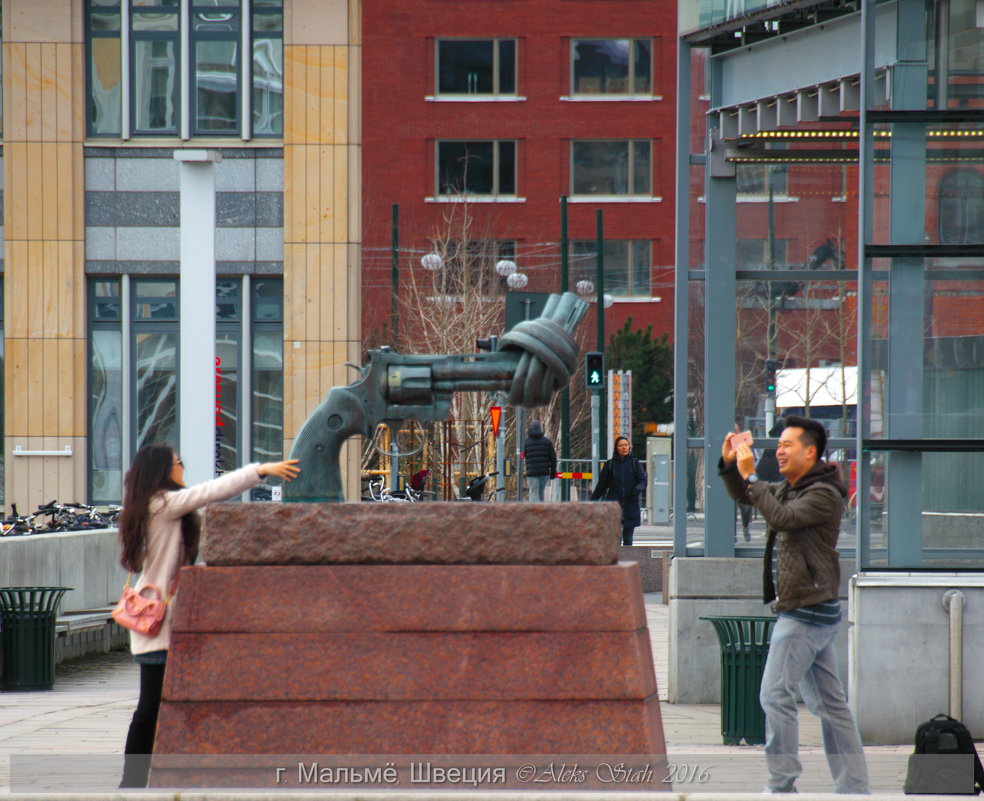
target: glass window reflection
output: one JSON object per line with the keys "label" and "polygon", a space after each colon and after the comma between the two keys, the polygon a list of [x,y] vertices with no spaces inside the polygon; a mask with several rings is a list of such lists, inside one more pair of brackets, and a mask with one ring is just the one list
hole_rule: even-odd
{"label": "glass window reflection", "polygon": [[597,95],[622,94],[645,94],[652,91],[651,77],[652,45],[648,39],[577,39],[572,42],[572,93],[577,94]]}
{"label": "glass window reflection", "polygon": [[176,59],[177,46],[175,42],[160,40],[142,40],[134,43],[133,79],[135,126],[137,132],[154,133],[177,133],[177,82]]}
{"label": "glass window reflection", "polygon": [[196,132],[235,132],[238,128],[238,43],[234,41],[200,41],[195,44],[195,68]]}
{"label": "glass window reflection", "polygon": [[135,363],[136,449],[155,442],[177,442],[177,334],[155,333],[135,335]]}

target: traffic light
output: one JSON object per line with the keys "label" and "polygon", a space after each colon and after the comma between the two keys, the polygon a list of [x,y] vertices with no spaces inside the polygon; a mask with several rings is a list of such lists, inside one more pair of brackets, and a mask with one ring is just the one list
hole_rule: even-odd
{"label": "traffic light", "polygon": [[769,396],[774,397],[776,393],[777,367],[777,360],[773,359],[767,359],[765,363],[765,391]]}
{"label": "traffic light", "polygon": [[602,389],[605,385],[605,377],[604,354],[601,352],[589,352],[585,354],[585,380],[587,389]]}

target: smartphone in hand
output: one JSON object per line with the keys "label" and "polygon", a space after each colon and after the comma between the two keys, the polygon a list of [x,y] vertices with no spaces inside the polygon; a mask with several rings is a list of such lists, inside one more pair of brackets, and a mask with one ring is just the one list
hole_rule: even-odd
{"label": "smartphone in hand", "polygon": [[753,438],[750,431],[746,430],[735,434],[731,439],[731,445],[734,450],[737,451],[738,447],[743,444],[751,447],[753,442]]}

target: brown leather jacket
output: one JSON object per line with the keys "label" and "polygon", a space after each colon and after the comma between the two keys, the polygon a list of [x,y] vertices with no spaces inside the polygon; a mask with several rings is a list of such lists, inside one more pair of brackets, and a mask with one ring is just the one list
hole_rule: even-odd
{"label": "brown leather jacket", "polygon": [[[758,509],[768,526],[763,578],[764,602],[776,601],[773,608],[777,612],[787,611],[837,598],[840,581],[839,555],[836,548],[847,489],[841,481],[837,467],[819,460],[793,487],[785,480],[774,483],[761,481],[746,486],[734,462],[725,467],[722,459],[719,463],[719,472],[730,496],[741,503],[750,503]],[[778,545],[777,565],[778,589],[774,584],[771,570],[773,550]]]}

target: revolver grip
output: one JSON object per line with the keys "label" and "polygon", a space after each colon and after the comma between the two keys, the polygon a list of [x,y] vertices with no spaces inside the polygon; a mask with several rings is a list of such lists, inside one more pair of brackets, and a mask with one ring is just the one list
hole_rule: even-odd
{"label": "revolver grip", "polygon": [[284,486],[284,500],[300,502],[345,502],[340,469],[340,451],[346,439],[357,434],[370,435],[368,413],[361,398],[348,387],[334,387],[304,423],[290,451],[290,458],[297,458],[302,471],[298,477]]}

